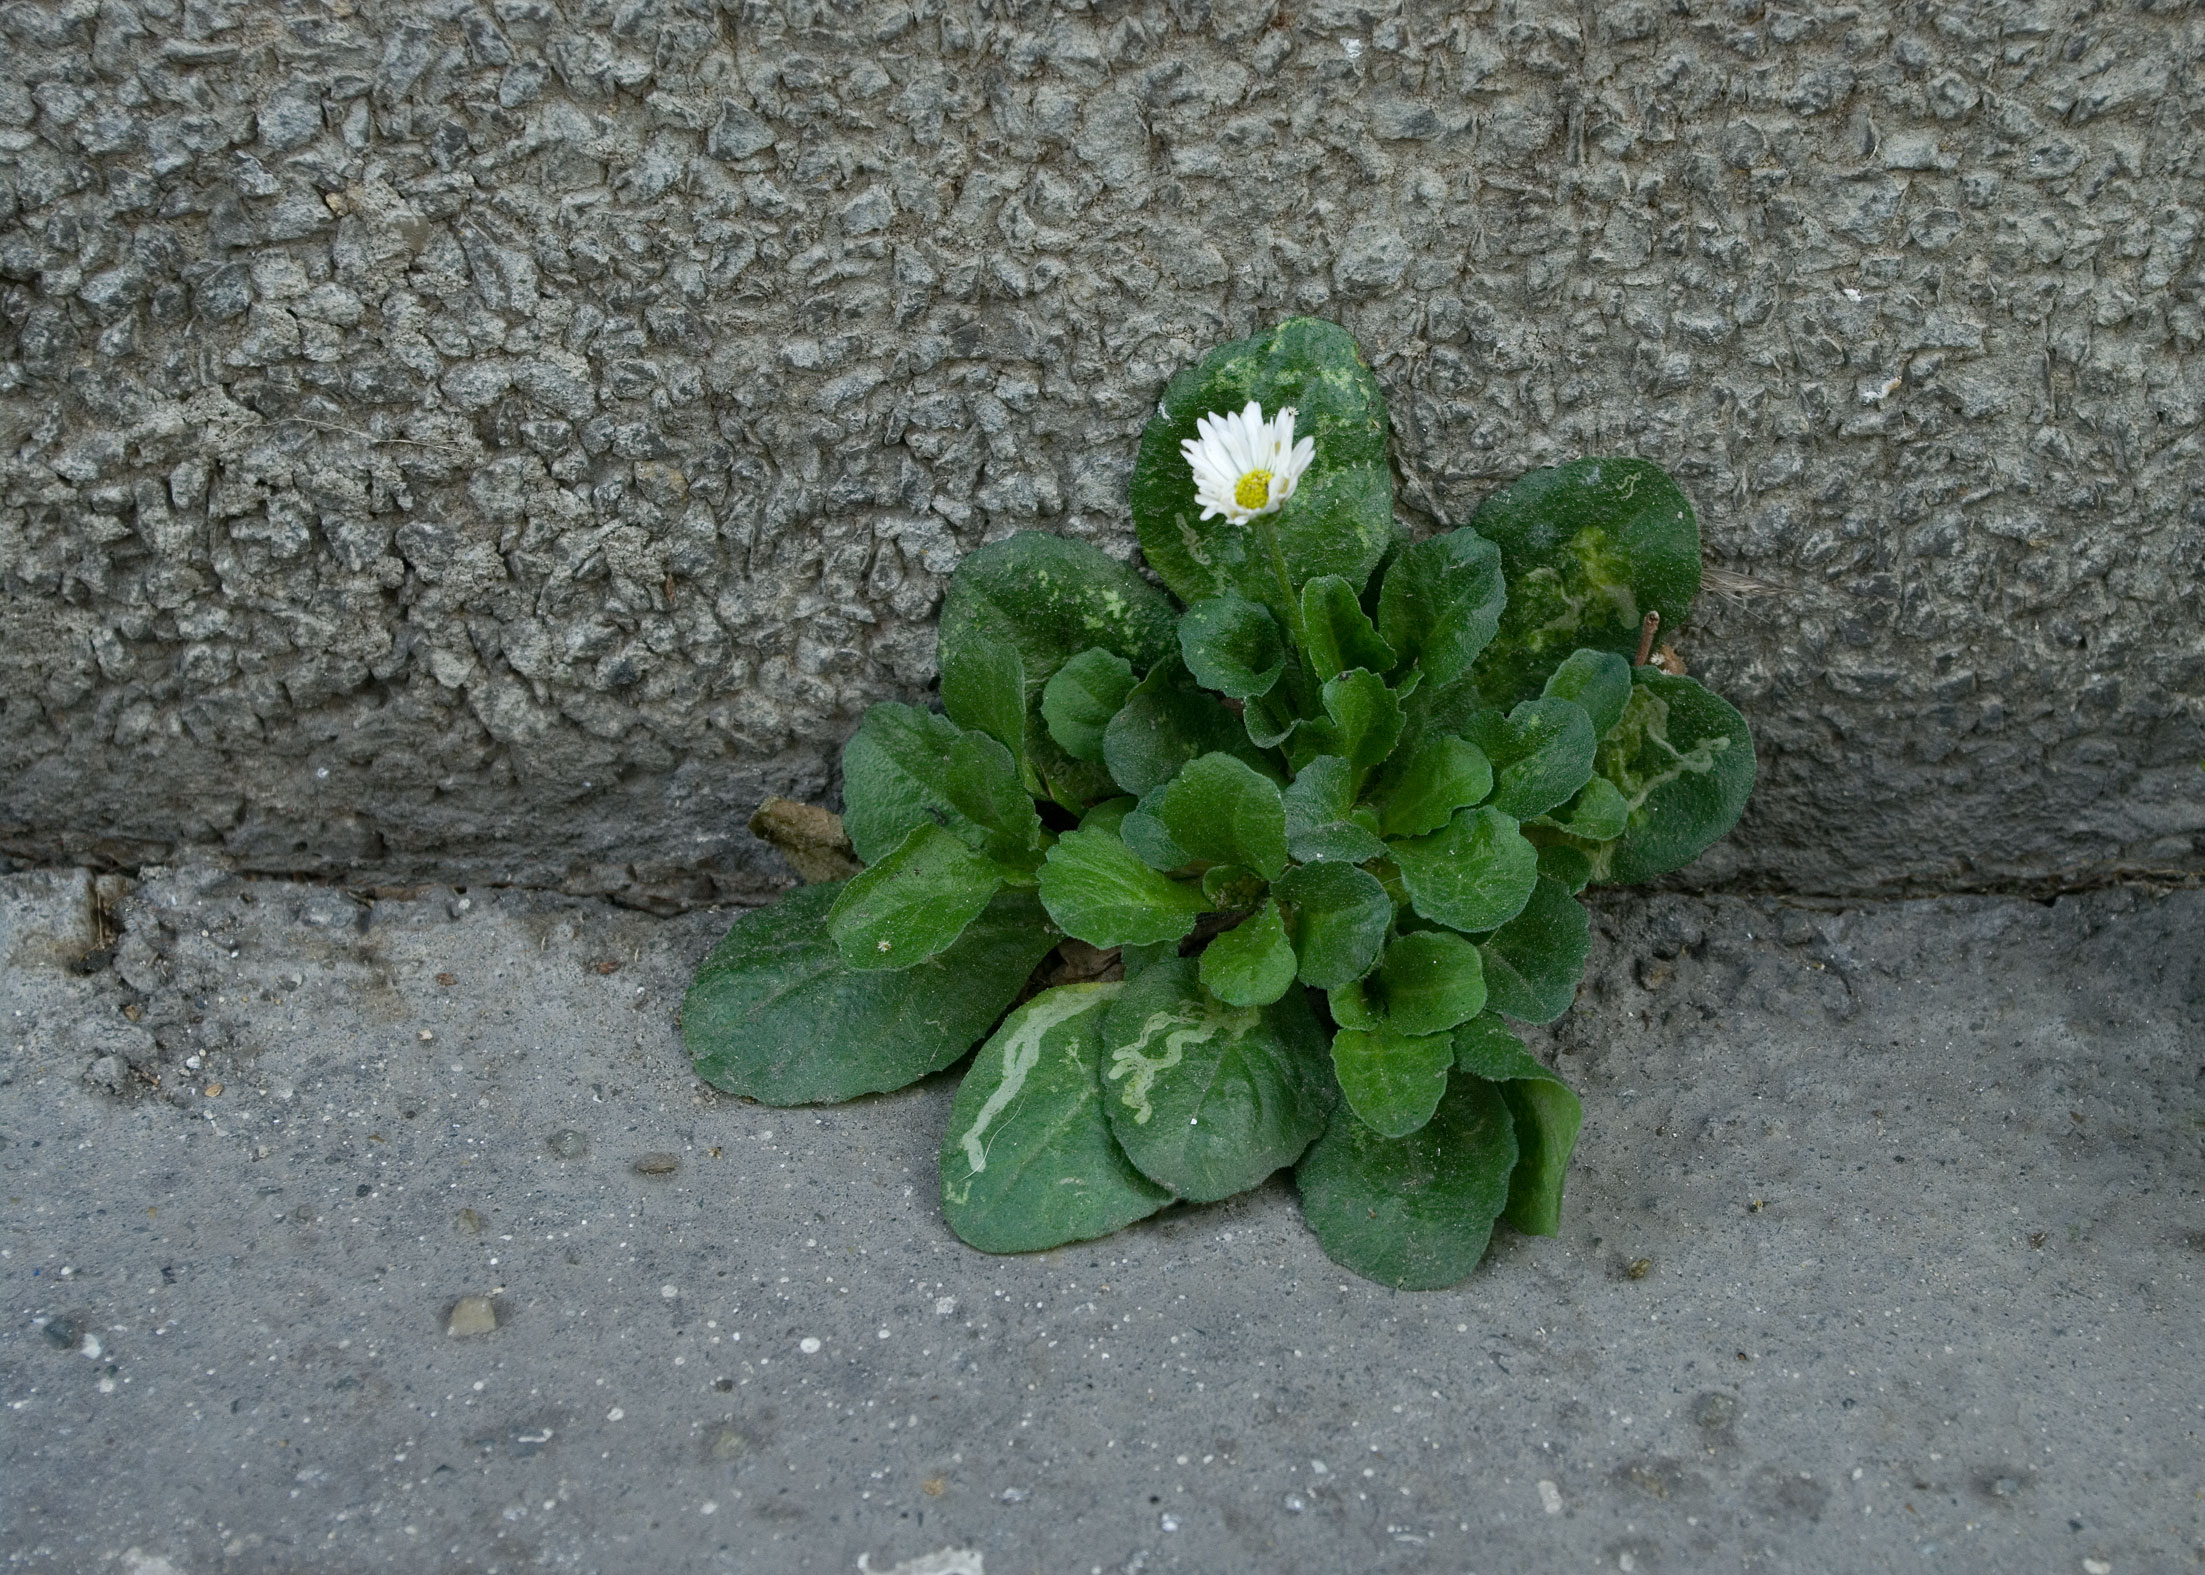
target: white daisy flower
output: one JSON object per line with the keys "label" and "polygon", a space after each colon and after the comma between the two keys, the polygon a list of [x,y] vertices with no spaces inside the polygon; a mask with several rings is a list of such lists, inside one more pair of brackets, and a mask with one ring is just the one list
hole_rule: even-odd
{"label": "white daisy flower", "polygon": [[1294,439],[1295,409],[1286,406],[1267,422],[1259,403],[1252,401],[1238,414],[1209,414],[1197,419],[1198,437],[1182,442],[1182,453],[1192,469],[1202,520],[1221,515],[1236,526],[1276,511],[1293,494],[1314,453],[1314,438]]}

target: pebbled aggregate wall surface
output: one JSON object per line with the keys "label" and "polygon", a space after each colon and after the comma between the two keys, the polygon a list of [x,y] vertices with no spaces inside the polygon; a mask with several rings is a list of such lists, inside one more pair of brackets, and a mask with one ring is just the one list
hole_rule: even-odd
{"label": "pebbled aggregate wall surface", "polygon": [[1135,437],[1165,376],[1213,342],[1305,310],[1357,332],[1394,401],[1405,519],[1428,530],[1529,466],[1588,452],[1639,452],[1675,469],[1701,509],[1710,565],[1733,575],[1678,643],[1756,726],[1763,783],[1745,825],[1694,877],[1819,893],[2075,882],[2205,867],[2204,316],[2200,311],[2205,19],[2188,5],[2035,1],[1775,6],[1757,0],[1370,6],[1334,0],[1043,5],[549,0],[9,0],[0,11],[0,844],[12,858],[136,865],[198,844],[249,868],[382,881],[522,881],[668,908],[759,893],[786,875],[742,823],[765,792],[832,798],[835,751],[867,702],[926,690],[941,587],[962,551],[1032,526],[1132,550],[1123,494]]}

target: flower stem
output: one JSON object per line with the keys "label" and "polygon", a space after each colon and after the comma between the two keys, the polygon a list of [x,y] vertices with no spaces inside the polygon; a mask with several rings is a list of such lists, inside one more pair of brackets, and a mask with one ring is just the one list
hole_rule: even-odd
{"label": "flower stem", "polygon": [[1315,698],[1310,689],[1303,659],[1307,649],[1307,630],[1298,598],[1295,593],[1273,515],[1264,515],[1253,521],[1262,543],[1277,586],[1290,647],[1285,675],[1288,689],[1297,713],[1305,716],[1312,713]]}
{"label": "flower stem", "polygon": [[1298,655],[1306,649],[1306,630],[1298,599],[1295,595],[1282,546],[1274,524],[1275,516],[1265,515],[1258,518],[1255,523],[1282,600],[1281,611],[1286,622],[1288,635]]}

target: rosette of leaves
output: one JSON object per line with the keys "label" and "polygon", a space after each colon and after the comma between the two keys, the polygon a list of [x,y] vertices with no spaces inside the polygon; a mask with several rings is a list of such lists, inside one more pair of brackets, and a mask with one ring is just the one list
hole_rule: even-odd
{"label": "rosette of leaves", "polygon": [[[1171,595],[1091,546],[1030,532],[976,551],[958,566],[941,615],[941,712],[887,703],[869,711],[843,753],[845,826],[863,870],[742,918],[699,971],[683,1019],[700,1076],[774,1105],[837,1100],[908,1084],[980,1047],[958,1091],[941,1155],[944,1208],[958,1234],[987,1251],[1027,1251],[1116,1230],[1174,1201],[1218,1201],[1293,1165],[1308,1222],[1338,1263],[1397,1288],[1440,1288],[1471,1272],[1497,1223],[1551,1235],[1582,1113],[1576,1095],[1526,1049],[1510,1024],[1550,1023],[1571,1005],[1588,953],[1587,885],[1641,881],[1684,865],[1735,824],[1754,780],[1752,743],[1739,713],[1693,680],[1633,662],[1647,613],[1681,627],[1698,587],[1697,521],[1672,479],[1640,459],[1589,459],[1535,473],[1489,499],[1468,526],[1413,542],[1395,527],[1383,396],[1348,335],[1334,324],[1302,318],[1215,351],[1171,380],[1141,441],[1130,492],[1144,558]],[[1283,508],[1243,524],[1202,518],[1179,446],[1202,415],[1291,405],[1316,457]],[[1066,938],[1100,975],[1028,991]]]}

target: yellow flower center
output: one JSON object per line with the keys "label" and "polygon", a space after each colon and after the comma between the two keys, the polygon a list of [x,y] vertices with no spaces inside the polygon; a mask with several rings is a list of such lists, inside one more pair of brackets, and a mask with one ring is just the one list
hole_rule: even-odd
{"label": "yellow flower center", "polygon": [[1248,472],[1237,483],[1234,494],[1235,501],[1240,507],[1248,509],[1260,509],[1268,504],[1272,472],[1259,469]]}

